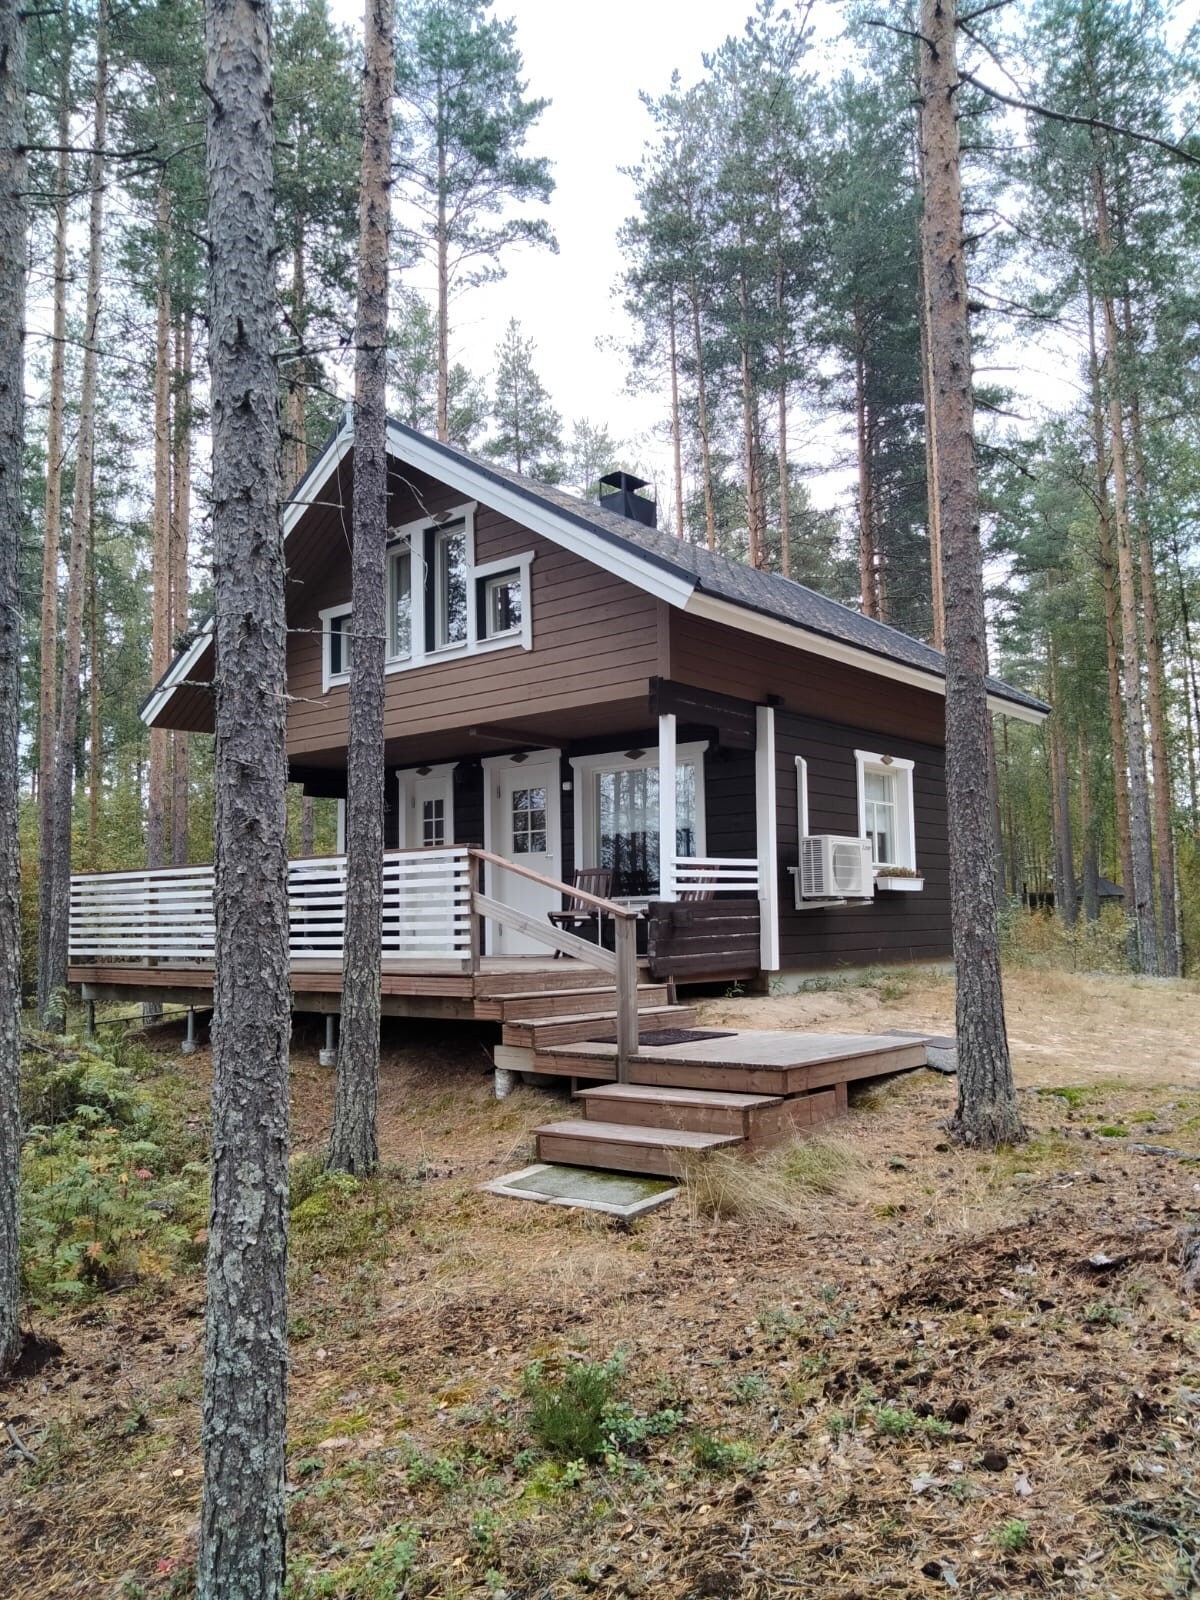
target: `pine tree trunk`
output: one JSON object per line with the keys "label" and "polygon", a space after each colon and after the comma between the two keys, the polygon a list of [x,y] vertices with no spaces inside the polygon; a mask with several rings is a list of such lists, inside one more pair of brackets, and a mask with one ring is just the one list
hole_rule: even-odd
{"label": "pine tree trunk", "polygon": [[285,1464],[287,1385],[287,1243],[290,1013],[286,825],[286,650],[285,569],[279,501],[279,393],[275,341],[273,145],[269,9],[253,0],[206,0],[207,151],[215,651],[215,952],[212,1183],[207,1270],[203,1420],[204,1475],[197,1568],[198,1600],[280,1600],[285,1572]]}
{"label": "pine tree trunk", "polygon": [[1099,889],[1099,874],[1095,818],[1092,804],[1089,750],[1086,727],[1081,725],[1079,733],[1079,794],[1080,828],[1082,839],[1082,868],[1083,908],[1086,921],[1091,925],[1098,921],[1100,912]]}
{"label": "pine tree trunk", "polygon": [[[151,570],[152,598],[151,635],[151,683],[157,684],[170,665],[170,544],[171,520],[170,357],[170,197],[164,180],[159,186],[157,206],[157,248],[158,252],[154,390],[154,513]],[[150,759],[147,794],[146,849],[148,869],[163,867],[166,860],[166,797],[169,732],[166,728],[152,727],[149,736]]]}
{"label": "pine tree trunk", "polygon": [[[858,478],[858,556],[862,610],[864,615],[874,618],[878,613],[876,598],[876,576],[870,464],[869,459],[868,424],[865,394],[865,370],[860,345],[855,356],[855,399]],[[860,314],[856,307],[856,327],[860,326]]]}
{"label": "pine tree trunk", "polygon": [[766,564],[760,538],[760,516],[758,494],[759,477],[756,450],[756,401],[747,331],[748,301],[745,277],[741,272],[738,282],[738,289],[742,331],[740,350],[740,368],[742,396],[744,493],[748,536],[748,556],[751,567],[760,568]]}
{"label": "pine tree trunk", "polygon": [[677,330],[675,291],[673,285],[670,292],[668,323],[669,332],[670,389],[671,397],[671,426],[675,495],[675,521],[677,538],[682,540],[685,534],[683,492],[682,448],[678,369]]}
{"label": "pine tree trunk", "polygon": [[44,972],[39,973],[38,1000],[43,1026],[62,1027],[65,1021],[62,1003],[67,985],[74,776],[76,765],[86,566],[91,533],[98,368],[105,172],[104,151],[107,110],[107,0],[102,0],[97,9],[94,147],[89,166],[89,212],[88,265],[78,431],[63,640],[62,676],[53,765],[53,809],[49,925]]}
{"label": "pine tree trunk", "polygon": [[296,233],[293,251],[293,269],[291,307],[291,324],[302,351],[291,367],[287,393],[285,436],[283,462],[283,484],[285,492],[290,494],[305,472],[307,465],[307,357],[304,351],[307,339],[307,308],[305,219],[300,215],[295,221]]}
{"label": "pine tree trunk", "polygon": [[1078,920],[1078,904],[1074,863],[1074,850],[1071,808],[1070,781],[1065,740],[1061,730],[1056,728],[1053,737],[1054,763],[1054,781],[1057,793],[1058,839],[1057,865],[1058,893],[1057,904],[1061,918],[1068,927],[1074,927]]}
{"label": "pine tree trunk", "polygon": [[1097,483],[1098,521],[1101,578],[1106,634],[1106,669],[1113,762],[1114,798],[1120,867],[1127,911],[1132,902],[1133,873],[1125,735],[1121,685],[1119,631],[1112,509],[1095,320],[1094,298],[1090,286],[1087,295],[1089,338],[1089,365],[1093,450]]}
{"label": "pine tree trunk", "polygon": [[69,0],[64,0],[62,11],[63,51],[57,132],[60,149],[57,160],[54,236],[54,279],[47,432],[47,470],[44,507],[40,629],[38,799],[39,817],[39,880],[38,973],[47,968],[53,865],[53,763],[57,710],[58,636],[58,571],[62,530],[62,482],[68,277],[67,272],[68,195],[70,186],[71,102],[71,17]]}
{"label": "pine tree trunk", "polygon": [[449,324],[449,247],[446,202],[447,161],[444,137],[439,125],[438,166],[437,238],[436,242],[438,311],[437,316],[437,427],[439,440],[445,441],[449,437],[448,414]]}
{"label": "pine tree trunk", "polygon": [[[784,577],[791,576],[791,541],[788,449],[787,380],[787,355],[786,340],[787,318],[784,294],[783,263],[781,257],[777,264],[775,287],[776,291],[776,314],[779,336],[777,354],[779,373],[777,401],[778,413],[778,461],[780,512],[780,546],[781,572]],[[776,185],[777,216],[781,211],[780,184],[777,174]]]}
{"label": "pine tree trunk", "polygon": [[95,520],[93,516],[89,525],[88,594],[88,694],[89,702],[87,863],[92,872],[100,870],[100,806],[102,782],[101,713],[101,672],[102,650],[99,612],[95,538]]}
{"label": "pine tree trunk", "polygon": [[[1149,486],[1141,421],[1140,400],[1136,384],[1130,389],[1129,414],[1138,533],[1138,559],[1140,578],[1153,781],[1154,842],[1158,884],[1161,940],[1161,972],[1168,976],[1179,976],[1178,923],[1175,887],[1176,869],[1172,811],[1172,790],[1165,701],[1165,677],[1158,605],[1156,566],[1149,517]],[[1127,295],[1124,304],[1126,345],[1132,356],[1134,350],[1131,309]]]}
{"label": "pine tree trunk", "polygon": [[[192,320],[190,314],[184,314],[177,330],[177,347],[171,542],[170,635],[172,642],[187,632],[189,583],[188,567],[191,500],[191,432]],[[172,863],[184,867],[189,860],[190,735],[184,730],[172,731]]]}
{"label": "pine tree trunk", "polygon": [[378,1164],[377,1119],[381,1003],[384,758],[383,713],[386,617],[385,584],[387,524],[386,373],[391,130],[394,75],[392,0],[366,0],[365,59],[360,204],[353,507],[352,590],[353,639],[349,692],[346,910],[341,1032],[329,1166],[359,1175],[373,1171]]}
{"label": "pine tree trunk", "polygon": [[706,545],[709,550],[716,550],[715,501],[712,468],[706,380],[698,285],[693,277],[690,283],[690,298],[696,366],[698,427],[700,437],[702,480],[706,530]]}
{"label": "pine tree trunk", "polygon": [[[1136,585],[1131,538],[1118,327],[1112,293],[1107,287],[1101,298],[1105,329],[1105,369],[1108,387],[1109,435],[1112,456],[1114,515],[1121,628],[1122,689],[1129,782],[1129,808],[1132,863],[1132,908],[1137,931],[1139,970],[1153,974],[1159,971],[1159,943],[1154,900],[1154,869],[1146,757]],[[1093,174],[1096,208],[1097,239],[1102,259],[1107,260],[1111,253],[1106,194],[1102,171],[1097,166]],[[1127,885],[1126,904],[1131,904]]]}
{"label": "pine tree trunk", "polygon": [[956,0],[921,0],[921,81],[924,190],[923,246],[930,301],[930,327],[946,622],[946,735],[952,929],[957,978],[958,1103],[952,1131],[965,1143],[989,1147],[1023,1138],[1007,1043],[1001,976],[989,773],[992,733],[986,691],[986,634],[962,206],[959,139],[955,99],[958,82],[955,43]]}
{"label": "pine tree trunk", "polygon": [[19,736],[21,693],[20,605],[19,575],[23,514],[25,276],[27,240],[27,173],[25,151],[26,23],[20,0],[0,0],[0,303],[5,309],[0,321],[0,951],[6,953],[0,963],[0,1376],[7,1372],[20,1353],[19,1176],[21,1133],[19,1103],[20,1061],[20,881],[18,825],[20,791]]}
{"label": "pine tree trunk", "polygon": [[931,643],[935,649],[944,649],[944,602],[942,586],[942,570],[936,422],[932,400],[930,365],[928,307],[923,262],[920,271],[921,304],[920,311],[922,387],[925,412],[925,460],[929,511],[928,515],[931,615]]}

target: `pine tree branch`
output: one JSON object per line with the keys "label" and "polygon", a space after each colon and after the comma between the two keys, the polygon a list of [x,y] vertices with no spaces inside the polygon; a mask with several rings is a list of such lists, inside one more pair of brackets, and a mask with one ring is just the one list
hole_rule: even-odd
{"label": "pine tree branch", "polygon": [[984,16],[1004,8],[1013,2],[1013,0],[991,0],[991,3],[985,4],[970,12],[958,18],[958,26],[962,27]]}
{"label": "pine tree branch", "polygon": [[866,26],[878,28],[890,32],[899,36],[920,41],[933,51],[935,47],[932,42],[924,35],[917,30],[907,28],[886,22],[882,19],[868,18],[863,20]]}
{"label": "pine tree branch", "polygon": [[1123,138],[1155,147],[1191,165],[1200,167],[1200,156],[1166,140],[1113,123],[1101,118],[1056,110],[1034,102],[1007,95],[982,81],[972,73],[960,67],[959,72],[960,81],[968,82],[985,94],[1007,106],[1063,123],[1111,133]]}

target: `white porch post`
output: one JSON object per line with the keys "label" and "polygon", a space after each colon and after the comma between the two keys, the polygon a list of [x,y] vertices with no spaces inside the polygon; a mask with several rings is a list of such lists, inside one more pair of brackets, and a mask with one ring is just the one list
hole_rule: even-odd
{"label": "white porch post", "polygon": [[756,710],[756,829],[760,908],[760,964],[763,971],[778,971],[780,966],[778,851],[776,804],[776,759],[774,707],[760,705]]}
{"label": "white porch post", "polygon": [[659,716],[659,897],[665,901],[674,901],[676,897],[676,873],[675,866],[677,831],[677,807],[676,716],[672,712]]}

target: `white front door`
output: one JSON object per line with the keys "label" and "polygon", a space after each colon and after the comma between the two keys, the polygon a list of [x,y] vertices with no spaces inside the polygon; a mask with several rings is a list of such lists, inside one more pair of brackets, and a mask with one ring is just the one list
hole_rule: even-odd
{"label": "white front door", "polygon": [[[489,758],[485,764],[489,788],[490,849],[497,854],[546,878],[561,879],[561,840],[559,751],[536,751],[522,759]],[[512,872],[489,866],[489,895],[539,921],[546,921],[548,912],[562,907],[560,893]],[[498,955],[552,955],[552,947],[514,929],[490,927],[489,952]]]}
{"label": "white front door", "polygon": [[417,771],[407,771],[398,774],[400,823],[399,840],[401,848],[441,848],[454,844],[453,787],[453,762],[427,769],[424,775]]}

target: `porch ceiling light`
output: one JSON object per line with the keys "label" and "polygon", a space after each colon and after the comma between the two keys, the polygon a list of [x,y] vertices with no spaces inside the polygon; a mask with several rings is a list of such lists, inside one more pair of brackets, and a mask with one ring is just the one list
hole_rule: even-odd
{"label": "porch ceiling light", "polygon": [[645,754],[645,750],[641,749],[632,749],[624,752],[627,759],[634,760],[641,759]]}

